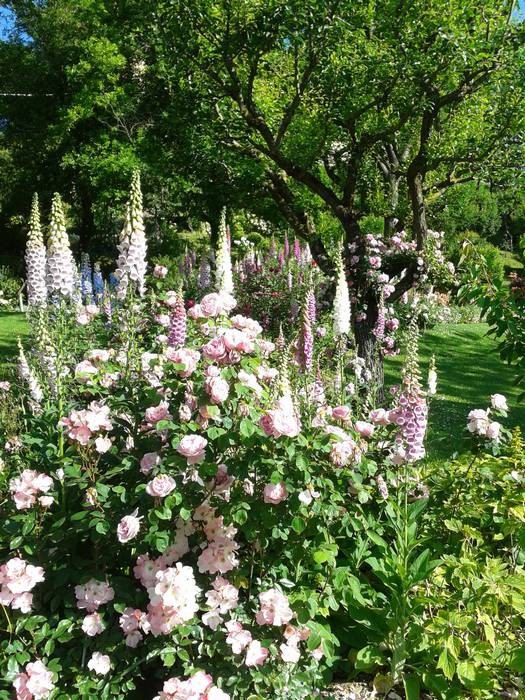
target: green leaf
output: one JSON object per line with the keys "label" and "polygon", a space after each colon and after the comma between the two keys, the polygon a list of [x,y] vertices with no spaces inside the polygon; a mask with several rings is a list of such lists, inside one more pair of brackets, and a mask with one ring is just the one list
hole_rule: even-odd
{"label": "green leaf", "polygon": [[292,527],[295,532],[299,534],[303,532],[304,531],[306,527],[306,523],[305,522],[302,518],[298,517],[294,517],[292,521]]}
{"label": "green leaf", "polygon": [[372,669],[383,666],[385,663],[385,658],[381,650],[379,647],[368,645],[358,651],[356,656],[355,665],[356,670],[363,671]]}
{"label": "green leaf", "polygon": [[475,663],[464,660],[458,662],[456,671],[457,675],[461,682],[468,686],[470,684],[476,680],[476,668]]}
{"label": "green leaf", "polygon": [[420,700],[420,682],[418,677],[414,676],[405,676],[403,679],[406,700]]}
{"label": "green leaf", "polygon": [[240,423],[239,431],[242,436],[248,438],[252,436],[256,432],[256,428],[252,421],[246,419],[242,419]]}
{"label": "green leaf", "polygon": [[520,673],[525,673],[525,644],[519,648],[514,650],[513,650],[509,664],[509,666],[511,669]]}
{"label": "green leaf", "polygon": [[444,648],[439,657],[437,664],[437,668],[442,670],[446,678],[450,680],[453,678],[455,670],[455,664],[453,660],[450,656],[446,648]]}

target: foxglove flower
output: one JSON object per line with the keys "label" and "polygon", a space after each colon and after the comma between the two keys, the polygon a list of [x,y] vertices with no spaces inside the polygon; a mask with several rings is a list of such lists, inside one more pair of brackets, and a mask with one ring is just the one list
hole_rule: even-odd
{"label": "foxglove flower", "polygon": [[432,355],[430,362],[427,381],[427,394],[430,396],[434,396],[437,391],[437,374],[435,361],[435,357],[436,356]]}
{"label": "foxglove flower", "polygon": [[197,279],[197,287],[200,289],[208,289],[211,283],[211,270],[210,263],[204,258],[203,258],[199,267],[199,275]]}
{"label": "foxglove flower", "polygon": [[65,219],[61,199],[58,193],[54,193],[52,204],[47,256],[47,282],[48,292],[50,296],[58,297],[73,298],[75,293],[76,279],[76,269],[65,226]]}
{"label": "foxglove flower", "polygon": [[134,171],[132,178],[130,196],[126,210],[125,222],[118,247],[119,253],[115,275],[117,279],[117,296],[120,300],[125,298],[131,283],[141,297],[145,294],[145,281],[147,266],[146,256],[147,246],[143,218],[142,197],[139,171]]}
{"label": "foxglove flower", "polygon": [[348,335],[350,331],[351,317],[351,312],[349,292],[342,255],[340,251],[337,262],[337,282],[334,301],[333,314],[333,329],[336,336]]}
{"label": "foxglove flower", "polygon": [[18,369],[18,373],[21,379],[25,381],[28,387],[31,399],[33,413],[39,413],[39,407],[43,399],[43,393],[37,378],[28,363],[22,346],[20,340],[18,340],[19,354]]}
{"label": "foxglove flower", "polygon": [[38,199],[36,192],[33,198],[31,213],[29,221],[29,228],[25,259],[26,265],[28,302],[30,306],[44,306],[47,301],[46,270],[46,252],[41,229]]}
{"label": "foxglove flower", "polygon": [[95,297],[96,304],[100,302],[104,293],[104,281],[99,262],[95,262],[94,266],[93,275],[93,290]]}
{"label": "foxglove flower", "polygon": [[170,328],[167,342],[168,346],[176,348],[184,346],[186,339],[186,314],[183,297],[180,290],[177,294],[176,301],[170,316]]}
{"label": "foxglove flower", "polygon": [[92,272],[89,254],[84,251],[81,255],[81,261],[80,270],[81,282],[82,304],[91,304],[93,300],[93,291]]}
{"label": "foxglove flower", "polygon": [[296,262],[300,265],[302,261],[300,242],[297,238],[294,238],[294,244],[293,251]]}
{"label": "foxglove flower", "polygon": [[310,317],[308,300],[309,292],[308,292],[303,306],[302,323],[298,347],[298,358],[300,366],[307,371],[311,370],[313,365],[313,353],[314,339],[312,331],[312,327]]}
{"label": "foxglove flower", "polygon": [[218,247],[216,255],[216,285],[219,293],[224,293],[233,294],[234,288],[233,281],[231,257],[230,247],[228,237],[228,232],[226,224],[226,211],[224,207],[221,214],[218,239]]}
{"label": "foxglove flower", "polygon": [[421,387],[418,365],[418,332],[417,323],[415,318],[409,328],[406,364],[404,370],[403,386],[398,398],[397,407],[389,412],[389,418],[400,427],[396,439],[396,448],[394,456],[394,462],[399,463],[403,461],[414,462],[423,458],[426,454],[424,443],[427,425],[428,409],[425,397]]}

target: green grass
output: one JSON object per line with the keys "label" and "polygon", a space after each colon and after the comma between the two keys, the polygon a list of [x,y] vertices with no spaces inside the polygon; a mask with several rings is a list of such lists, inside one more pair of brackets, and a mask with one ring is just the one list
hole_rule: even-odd
{"label": "green grass", "polygon": [[[519,405],[517,398],[521,390],[513,386],[514,369],[502,363],[497,352],[496,341],[486,335],[488,328],[487,324],[441,324],[425,332],[420,341],[421,370],[425,382],[430,356],[435,355],[438,377],[438,395],[431,400],[427,446],[430,461],[445,459],[451,456],[453,452],[464,453],[468,447],[468,443],[464,438],[467,413],[473,408],[486,408],[490,403],[490,394],[501,393],[507,396],[510,409],[508,418],[503,421],[506,427],[520,426],[525,433],[525,403]],[[387,359],[385,371],[387,384],[391,385],[399,381],[402,356]]]}
{"label": "green grass", "polygon": [[2,378],[17,352],[17,347],[16,345],[18,337],[24,337],[28,332],[28,328],[25,314],[17,312],[0,312],[0,379]]}

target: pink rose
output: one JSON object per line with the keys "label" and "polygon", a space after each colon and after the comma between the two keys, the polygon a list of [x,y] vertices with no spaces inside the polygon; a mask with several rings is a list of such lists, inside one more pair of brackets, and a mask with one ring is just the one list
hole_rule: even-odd
{"label": "pink rose", "polygon": [[508,411],[508,406],[506,397],[504,395],[495,393],[491,397],[491,405],[494,410],[503,411]]}
{"label": "pink rose", "polygon": [[222,336],[226,349],[230,351],[234,350],[235,351],[247,353],[253,352],[254,348],[253,340],[244,332],[234,328],[230,328]]}
{"label": "pink rose", "polygon": [[220,296],[218,293],[210,293],[203,297],[200,303],[201,308],[202,312],[205,317],[215,317],[222,313],[222,306]]}
{"label": "pink rose", "polygon": [[200,304],[195,304],[194,306],[189,309],[187,313],[188,317],[194,320],[205,318],[205,316],[202,310],[202,308]]}
{"label": "pink rose", "polygon": [[151,424],[154,424],[162,420],[170,418],[168,402],[162,401],[159,405],[146,409],[145,416],[146,421]]}
{"label": "pink rose", "polygon": [[256,615],[256,622],[261,625],[267,624],[276,626],[280,626],[288,623],[293,618],[293,613],[289,605],[287,597],[277,589],[269,589],[269,590],[259,594],[260,608]]}
{"label": "pink rose", "polygon": [[252,666],[260,666],[264,664],[269,653],[268,649],[264,648],[259,641],[253,640],[249,645],[247,651],[245,661],[245,665],[249,667]]}
{"label": "pink rose", "polygon": [[217,404],[221,404],[228,398],[229,392],[229,386],[227,381],[218,375],[214,377],[211,377],[206,381],[205,388],[211,399],[212,403]]}
{"label": "pink rose", "polygon": [[154,277],[161,279],[166,277],[168,273],[168,269],[164,266],[158,264],[154,266],[153,273]]}
{"label": "pink rose", "polygon": [[205,460],[205,448],[208,443],[206,439],[198,435],[186,435],[181,440],[177,448],[176,448],[179,453],[187,458],[187,464],[190,465],[197,464]]}
{"label": "pink rose", "polygon": [[288,644],[280,644],[280,655],[282,660],[287,663],[297,663],[300,658],[300,649],[296,646]]}
{"label": "pink rose", "polygon": [[82,623],[82,629],[86,635],[91,636],[95,636],[103,632],[104,627],[100,616],[98,612],[94,612],[94,613],[87,615],[84,619]]}
{"label": "pink rose", "polygon": [[53,675],[41,661],[39,660],[27,664],[24,672],[17,674],[13,682],[13,686],[16,692],[17,700],[42,700],[49,697],[55,688],[53,681],[52,682]]}
{"label": "pink rose", "polygon": [[101,454],[105,453],[111,449],[112,443],[110,438],[106,436],[101,436],[95,439],[95,448],[97,452]]}
{"label": "pink rose", "polygon": [[94,652],[91,657],[87,664],[88,669],[92,671],[98,675],[106,675],[110,670],[111,666],[110,657],[99,652]]}
{"label": "pink rose", "polygon": [[119,523],[117,530],[117,535],[118,539],[121,543],[125,543],[135,538],[140,529],[140,519],[142,518],[137,517],[138,509],[137,509],[130,515],[123,517]]}
{"label": "pink rose", "polygon": [[227,356],[227,350],[224,341],[223,337],[216,337],[209,341],[202,349],[203,355],[208,359],[215,361],[219,361],[225,359]]}
{"label": "pink rose", "polygon": [[364,421],[355,421],[355,427],[356,431],[363,437],[371,437],[375,429],[372,424]]}
{"label": "pink rose", "polygon": [[188,348],[174,348],[168,347],[165,352],[165,355],[168,360],[178,365],[182,365],[182,369],[177,370],[179,375],[183,378],[189,377],[196,369],[201,356],[199,352]]}
{"label": "pink rose", "polygon": [[369,418],[372,423],[376,425],[381,425],[385,426],[390,423],[388,411],[382,408],[375,409],[370,411]]}
{"label": "pink rose", "polygon": [[140,462],[140,469],[142,473],[146,474],[150,472],[154,467],[159,465],[161,461],[159,454],[156,452],[149,453],[145,453]]}
{"label": "pink rose", "polygon": [[175,479],[168,475],[163,474],[156,477],[149,482],[146,487],[146,492],[151,496],[159,498],[163,498],[170,494],[176,487]]}
{"label": "pink rose", "polygon": [[286,486],[283,482],[276,484],[268,484],[264,487],[263,498],[265,503],[272,504],[278,504],[287,498],[288,494]]}
{"label": "pink rose", "polygon": [[347,421],[350,419],[351,414],[351,410],[348,406],[340,405],[333,408],[332,412],[332,416],[338,420]]}

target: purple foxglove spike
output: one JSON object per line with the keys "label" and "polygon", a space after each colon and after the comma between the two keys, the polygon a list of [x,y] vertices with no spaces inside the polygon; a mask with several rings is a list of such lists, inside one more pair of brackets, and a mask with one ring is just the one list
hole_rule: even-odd
{"label": "purple foxglove spike", "polygon": [[284,247],[283,252],[284,250],[284,255],[285,259],[288,259],[290,252],[290,250],[288,238],[286,233],[285,232],[284,241]]}
{"label": "purple foxglove spike", "polygon": [[186,339],[186,312],[184,304],[184,300],[180,291],[177,295],[176,303],[170,317],[170,325],[167,344],[171,347],[175,348],[184,346]]}
{"label": "purple foxglove spike", "polygon": [[308,313],[311,325],[314,326],[316,322],[316,300],[314,292],[311,288],[307,294],[307,301]]}
{"label": "purple foxglove spike", "polygon": [[299,240],[296,237],[294,240],[294,246],[293,250],[296,261],[300,266],[302,261],[301,258],[301,249]]}
{"label": "purple foxglove spike", "polygon": [[285,262],[285,258],[283,250],[279,250],[278,255],[278,262],[280,270],[281,270],[284,268]]}

